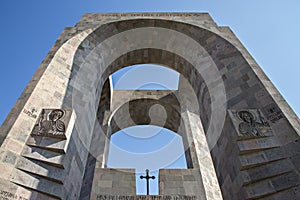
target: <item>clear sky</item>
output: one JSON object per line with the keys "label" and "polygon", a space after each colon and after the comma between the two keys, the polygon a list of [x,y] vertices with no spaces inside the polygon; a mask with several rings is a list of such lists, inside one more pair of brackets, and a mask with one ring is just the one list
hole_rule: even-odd
{"label": "clear sky", "polygon": [[71,0],[53,0],[49,1],[33,0],[26,1],[18,0],[2,0],[0,4],[1,30],[0,62],[1,68],[0,91],[0,124],[1,124],[30,79],[64,28],[75,24],[84,13],[99,12],[166,12],[209,12],[219,26],[229,26],[248,50],[299,116],[300,110],[299,76],[300,72],[299,52],[300,42],[300,0],[190,0],[185,1],[181,0],[92,0],[87,1]]}
{"label": "clear sky", "polygon": [[114,90],[153,90],[177,90],[178,88],[179,77],[179,73],[174,70],[161,66],[157,65],[149,64],[144,64],[140,65],[135,65],[123,68],[115,72],[112,77],[113,85]]}

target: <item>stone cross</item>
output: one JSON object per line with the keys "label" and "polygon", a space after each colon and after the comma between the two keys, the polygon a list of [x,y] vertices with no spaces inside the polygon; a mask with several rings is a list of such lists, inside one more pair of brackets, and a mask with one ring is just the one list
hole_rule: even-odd
{"label": "stone cross", "polygon": [[146,176],[140,176],[141,179],[144,179],[145,177],[146,181],[147,191],[147,195],[149,195],[149,179],[155,179],[155,176],[149,176],[149,169],[146,169]]}

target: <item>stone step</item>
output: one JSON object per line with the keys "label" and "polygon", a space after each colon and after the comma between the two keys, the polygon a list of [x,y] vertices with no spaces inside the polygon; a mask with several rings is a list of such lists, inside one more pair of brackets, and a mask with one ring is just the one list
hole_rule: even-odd
{"label": "stone step", "polygon": [[27,141],[26,144],[30,146],[39,147],[47,150],[61,153],[65,153],[66,140],[65,139],[55,138],[48,137],[35,135],[31,135]]}
{"label": "stone step", "polygon": [[240,154],[244,154],[251,153],[268,149],[277,148],[275,147],[280,147],[281,145],[277,138],[275,137],[265,137],[263,138],[257,138],[249,140],[247,140],[237,141],[238,147],[240,151]]}
{"label": "stone step", "polygon": [[66,193],[64,189],[63,184],[55,182],[33,174],[27,173],[18,169],[14,169],[14,170],[10,176],[10,181],[21,186],[40,192],[49,196],[52,197],[59,199],[65,199],[66,195]]}
{"label": "stone step", "polygon": [[28,158],[43,162],[56,167],[63,168],[64,168],[64,162],[65,154],[60,153],[47,150],[36,147],[24,146],[22,154],[22,156]]}
{"label": "stone step", "polygon": [[271,148],[273,149],[269,149],[262,151],[260,151],[248,154],[240,155],[239,158],[242,168],[243,169],[251,168],[257,166],[258,166],[274,161],[284,159],[286,158],[286,154],[284,149],[283,151],[283,148]]}
{"label": "stone step", "polygon": [[265,197],[261,198],[261,200],[292,200],[296,200],[300,199],[300,186],[295,186],[297,187],[288,188],[290,189],[283,190],[274,194],[269,195]]}
{"label": "stone step", "polygon": [[50,165],[36,160],[32,160],[28,158],[20,157],[17,162],[15,166],[17,168],[23,171],[29,172],[32,174],[44,177],[45,178],[62,184],[64,182],[65,178],[65,174],[64,169],[53,166]]}
{"label": "stone step", "polygon": [[295,168],[291,161],[288,159],[284,159],[280,160],[272,162],[259,166],[251,168],[244,170],[244,185],[248,185],[263,180],[263,179],[272,178],[292,171],[296,169]]}
{"label": "stone step", "polygon": [[47,195],[43,193],[39,192],[35,190],[29,189],[23,186],[21,186],[10,181],[6,179],[1,179],[0,177],[0,187],[1,185],[0,194],[0,199],[3,200],[57,200],[61,198],[59,198]]}
{"label": "stone step", "polygon": [[290,189],[291,188],[296,187],[300,185],[300,177],[297,171],[292,171],[278,176],[262,180],[258,182],[244,186],[242,188],[239,192],[238,196],[243,197],[243,199],[256,199],[271,195],[281,191]]}

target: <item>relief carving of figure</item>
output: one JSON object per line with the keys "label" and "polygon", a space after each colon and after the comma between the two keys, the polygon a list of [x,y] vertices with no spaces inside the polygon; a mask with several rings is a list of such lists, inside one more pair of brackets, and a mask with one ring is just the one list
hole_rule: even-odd
{"label": "relief carving of figure", "polygon": [[256,119],[256,116],[251,113],[251,112],[243,110],[238,112],[238,116],[243,122],[242,121],[239,125],[239,130],[242,135],[249,136],[265,136],[264,133],[269,126],[268,122],[263,118],[259,110],[257,110],[258,116],[259,119]]}
{"label": "relief carving of figure", "polygon": [[38,134],[45,135],[64,135],[65,131],[65,126],[64,122],[60,120],[64,115],[64,111],[60,109],[54,109],[56,110],[52,110],[48,115],[46,119],[45,116],[45,111],[43,110],[38,121]]}

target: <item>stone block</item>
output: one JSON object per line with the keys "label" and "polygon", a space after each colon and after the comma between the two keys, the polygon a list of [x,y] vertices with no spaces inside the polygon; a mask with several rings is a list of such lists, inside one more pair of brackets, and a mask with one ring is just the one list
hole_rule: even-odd
{"label": "stone block", "polygon": [[68,194],[66,194],[64,190],[63,185],[56,182],[51,181],[35,175],[31,175],[25,172],[15,169],[11,175],[10,177],[10,181],[19,185],[36,190],[37,190],[54,197],[65,199]]}
{"label": "stone block", "polygon": [[53,151],[62,152],[60,153],[65,153],[65,149],[64,149],[66,144],[66,140],[64,140],[56,138],[47,137],[32,135],[34,136],[29,137],[29,138],[26,143],[26,144],[30,146],[39,147]]}
{"label": "stone block", "polygon": [[91,191],[91,199],[95,198],[96,196],[100,194],[115,195],[134,195],[136,194],[135,171],[132,169],[104,169],[99,168],[95,169],[93,181]]}
{"label": "stone block", "polygon": [[63,183],[65,179],[66,174],[64,170],[63,169],[52,166],[39,161],[27,159],[27,158],[20,157],[17,162],[15,166],[17,168],[24,171],[29,172],[33,174],[41,176],[58,182],[59,183]]}
{"label": "stone block", "polygon": [[17,185],[11,182],[0,178],[0,199],[10,200],[15,199],[22,200],[33,199],[52,200],[56,200],[58,199],[54,197],[50,197],[49,195],[44,194],[31,190],[26,189],[19,185]]}
{"label": "stone block", "polygon": [[57,167],[64,168],[65,156],[64,154],[59,153],[42,149],[34,147],[31,147],[25,146],[22,153],[22,157],[23,155],[24,157],[36,160],[52,165]]}
{"label": "stone block", "polygon": [[281,145],[279,141],[278,141],[276,137],[267,137],[263,138],[257,138],[255,139],[238,141],[238,145],[241,153],[245,153],[250,152],[261,150],[269,149],[271,148],[278,147]]}
{"label": "stone block", "polygon": [[5,179],[3,180],[7,179],[5,180],[9,179],[9,177],[12,172],[14,168],[13,165],[12,165],[5,163],[0,163],[0,171],[3,173],[0,173],[0,179]]}
{"label": "stone block", "polygon": [[[294,170],[294,167],[290,160],[286,159],[282,159],[284,160],[280,160],[273,162],[268,163],[264,165],[251,168],[246,170],[251,180],[251,182],[253,182],[268,178],[280,175]],[[249,182],[245,182],[245,184],[249,184]]]}
{"label": "stone block", "polygon": [[22,151],[24,144],[23,144],[16,140],[11,138],[7,138],[5,142],[4,143],[4,148],[8,149],[10,151],[15,153],[16,154],[20,154]]}
{"label": "stone block", "polygon": [[264,150],[263,153],[267,159],[268,161],[272,161],[282,159],[287,157],[287,152],[283,149],[285,148],[274,148],[272,149]]}
{"label": "stone block", "polygon": [[280,191],[289,188],[294,187],[299,185],[300,181],[300,176],[298,171],[293,171],[288,173],[287,173],[277,177],[274,177],[272,180],[272,184],[276,190],[276,191]]}
{"label": "stone block", "polygon": [[16,161],[16,160],[18,157],[19,156],[14,153],[8,150],[7,150],[2,153],[2,157],[1,161],[4,163],[9,163],[7,164],[14,165]]}
{"label": "stone block", "polygon": [[247,168],[258,165],[268,162],[268,160],[265,155],[264,152],[256,152],[254,153],[248,154],[239,156],[239,159],[241,163],[241,165],[243,168]]}
{"label": "stone block", "polygon": [[266,195],[271,194],[276,192],[276,191],[270,180],[265,180],[249,185],[245,186],[239,191],[238,195],[240,198],[241,199],[257,199]]}
{"label": "stone block", "polygon": [[296,200],[300,199],[300,186],[296,186],[298,187],[293,187],[289,189],[285,190],[275,193],[272,195],[264,197],[263,200]]}
{"label": "stone block", "polygon": [[286,151],[287,155],[292,156],[296,155],[300,155],[300,139],[298,139],[285,145],[284,148]]}

